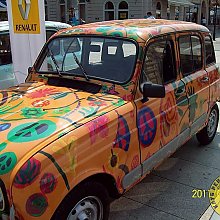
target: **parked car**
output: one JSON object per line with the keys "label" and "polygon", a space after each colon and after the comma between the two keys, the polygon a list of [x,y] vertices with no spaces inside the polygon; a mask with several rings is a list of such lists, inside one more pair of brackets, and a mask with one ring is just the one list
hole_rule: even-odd
{"label": "parked car", "polygon": [[[0,89],[4,89],[17,84],[17,79],[16,81],[15,75],[13,71],[12,57],[11,53],[10,44],[9,29],[9,25],[8,21],[1,21],[0,24]],[[58,31],[58,30],[67,28],[72,26],[65,23],[50,21],[45,21],[46,33],[46,39],[48,40],[52,35]]]}
{"label": "parked car", "polygon": [[3,216],[10,216],[19,219],[90,219],[99,220],[108,218],[110,198],[117,198],[130,189],[160,163],[174,152],[195,134],[199,142],[203,145],[209,144],[215,136],[220,112],[216,103],[220,97],[220,77],[216,63],[212,40],[209,30],[205,26],[179,21],[135,19],[133,20],[111,21],[83,25],[69,29],[53,36],[45,45],[33,67],[29,69],[29,75],[25,83],[0,92],[0,112],[1,116],[0,129],[1,140],[0,145],[0,199],[0,210]]}

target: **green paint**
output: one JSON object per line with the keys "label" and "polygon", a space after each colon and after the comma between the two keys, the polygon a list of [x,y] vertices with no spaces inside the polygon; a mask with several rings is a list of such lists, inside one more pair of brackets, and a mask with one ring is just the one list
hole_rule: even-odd
{"label": "green paint", "polygon": [[54,157],[50,154],[46,152],[42,151],[39,151],[39,153],[43,154],[45,156],[49,159],[51,160],[51,161],[54,165],[58,171],[61,175],[65,183],[67,189],[70,190],[70,188],[68,180],[66,175],[64,171],[63,170],[56,161]]}
{"label": "green paint", "polygon": [[23,108],[22,110],[21,108],[22,114],[20,114],[27,118],[37,118],[41,117],[47,113],[47,112],[42,110],[42,108]]}
{"label": "green paint", "polygon": [[120,106],[124,105],[125,101],[123,99],[119,99],[119,100],[116,101],[118,102],[112,102],[112,106],[113,105],[117,107],[121,107]]}
{"label": "green paint", "polygon": [[0,175],[6,174],[7,173],[13,169],[17,162],[17,158],[15,154],[12,152],[7,152],[0,155]]}
{"label": "green paint", "polygon": [[41,121],[22,124],[16,127],[9,132],[7,137],[9,141],[17,143],[29,142],[37,140],[50,136],[56,129],[56,125],[54,122],[47,120],[39,120]]}
{"label": "green paint", "polygon": [[16,108],[20,105],[21,105],[23,101],[22,101],[16,105],[11,107],[11,105],[8,105],[0,107],[0,115],[4,115],[5,114],[10,113],[10,111]]}
{"label": "green paint", "polygon": [[5,148],[7,145],[8,144],[4,142],[0,144],[0,150],[1,152],[4,148],[5,150]]}
{"label": "green paint", "polygon": [[67,113],[71,111],[70,107],[65,107],[63,108],[59,108],[54,110],[53,113],[56,114],[63,114]]}

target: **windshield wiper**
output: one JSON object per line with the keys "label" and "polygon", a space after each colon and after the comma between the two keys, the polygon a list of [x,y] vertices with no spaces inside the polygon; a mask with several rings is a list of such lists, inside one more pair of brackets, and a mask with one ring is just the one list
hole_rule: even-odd
{"label": "windshield wiper", "polygon": [[62,78],[62,75],[60,71],[59,72],[59,67],[56,61],[52,52],[48,46],[48,50],[52,60],[55,66],[57,72],[60,78],[61,76]]}
{"label": "windshield wiper", "polygon": [[72,52],[74,57],[74,59],[78,66],[80,67],[81,71],[88,82],[89,80],[90,82],[90,80],[87,73],[86,72],[84,68],[80,62],[79,61],[75,53],[76,52]]}

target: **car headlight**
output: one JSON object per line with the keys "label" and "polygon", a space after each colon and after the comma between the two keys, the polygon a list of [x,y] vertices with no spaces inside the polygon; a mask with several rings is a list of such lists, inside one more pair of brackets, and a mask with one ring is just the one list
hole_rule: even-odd
{"label": "car headlight", "polygon": [[8,201],[6,189],[4,184],[2,180],[0,178],[0,212],[3,213],[9,213],[9,201]]}

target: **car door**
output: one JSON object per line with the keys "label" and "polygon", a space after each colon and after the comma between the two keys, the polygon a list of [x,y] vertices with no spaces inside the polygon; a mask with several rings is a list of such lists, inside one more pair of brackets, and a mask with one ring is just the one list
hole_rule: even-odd
{"label": "car door", "polygon": [[[168,35],[166,36],[158,37],[149,42],[146,50],[145,61],[144,60],[142,75],[140,81],[140,89],[139,87],[140,94],[136,97],[137,115],[137,124],[141,155],[141,161],[143,165],[143,172],[146,173],[152,169],[156,165],[172,153],[183,143],[184,139],[179,139],[179,134],[183,132],[188,124],[188,118],[187,114],[188,110],[188,100],[186,96],[185,86],[177,73],[177,57],[175,51],[176,51],[175,36],[173,35]],[[166,93],[164,98],[148,98],[144,100],[142,99],[141,88],[144,83],[160,84],[165,86]]]}
{"label": "car door", "polygon": [[181,74],[183,78],[182,79],[186,87],[186,91],[189,103],[189,115],[190,135],[195,134],[201,127],[205,122],[207,118],[208,107],[209,101],[209,77],[207,73],[204,68],[203,55],[202,50],[203,52],[203,47],[201,35],[198,33],[186,33],[177,35],[179,47],[180,61],[180,68]]}

